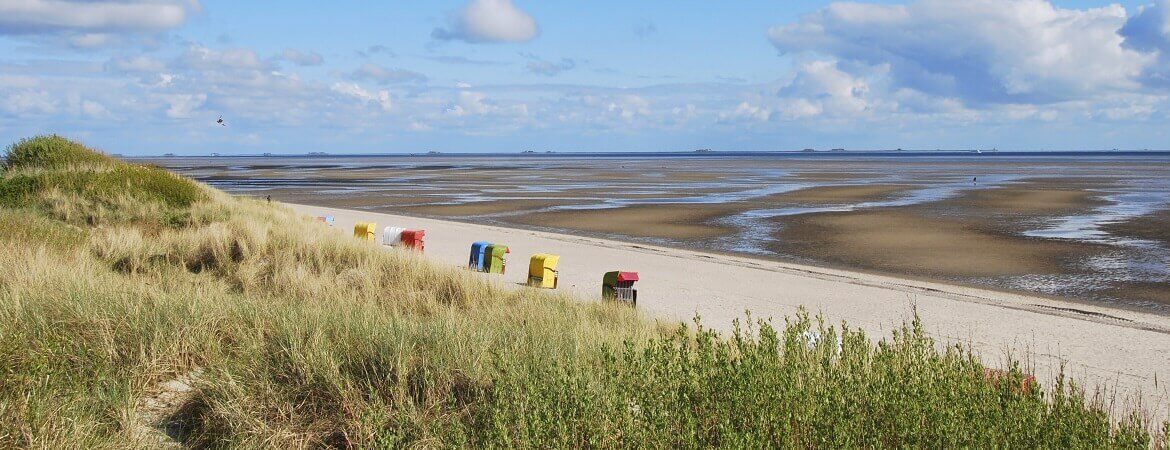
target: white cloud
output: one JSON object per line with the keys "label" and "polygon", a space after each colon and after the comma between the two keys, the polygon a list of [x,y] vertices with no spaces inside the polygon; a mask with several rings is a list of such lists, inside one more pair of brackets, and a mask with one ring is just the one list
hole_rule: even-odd
{"label": "white cloud", "polygon": [[49,92],[42,90],[38,91],[26,90],[20,90],[9,95],[0,102],[0,108],[9,113],[16,116],[29,115],[48,115],[55,114],[58,109],[58,102]]}
{"label": "white cloud", "polygon": [[1162,0],[1154,4],[1141,7],[1137,13],[1129,19],[1119,32],[1124,38],[1124,45],[1129,48],[1157,55],[1158,61],[1145,69],[1142,76],[1142,81],[1149,85],[1160,87],[1170,87],[1170,0]]}
{"label": "white cloud", "polygon": [[813,61],[801,65],[791,83],[781,89],[778,94],[783,100],[778,111],[782,117],[793,119],[817,115],[827,112],[836,115],[853,115],[865,112],[871,107],[867,98],[870,88],[866,81],[840,70],[834,61]]}
{"label": "white cloud", "polygon": [[651,116],[650,102],[646,99],[638,95],[630,95],[624,95],[612,100],[606,104],[605,108],[608,112],[613,113],[625,121],[629,121],[639,117]]}
{"label": "white cloud", "polygon": [[159,31],[181,26],[190,16],[199,12],[201,8],[197,0],[131,0],[109,1],[100,0],[84,1],[50,0],[9,0],[0,2],[0,34],[31,34],[62,31],[85,32],[126,32]]}
{"label": "white cloud", "polygon": [[382,84],[408,82],[425,82],[428,78],[420,73],[403,69],[391,69],[380,66],[376,64],[366,63],[349,75],[353,79],[375,81]]}
{"label": "white cloud", "polygon": [[114,58],[107,62],[105,66],[106,70],[119,72],[142,73],[157,73],[165,71],[168,68],[166,63],[151,57],[143,55],[137,55],[139,56]]}
{"label": "white cloud", "polygon": [[483,115],[491,113],[497,110],[495,106],[485,102],[486,95],[482,93],[465,90],[461,90],[458,94],[455,102],[446,109],[445,113],[452,116],[461,117],[468,115]]}
{"label": "white cloud", "polygon": [[468,4],[452,16],[448,28],[437,28],[433,30],[432,37],[441,40],[460,40],[473,43],[486,42],[524,42],[534,39],[539,32],[535,20],[528,14],[514,6],[511,0],[471,0]]}
{"label": "white cloud", "polygon": [[281,54],[281,58],[285,60],[293,63],[299,66],[318,66],[323,64],[324,60],[323,56],[315,52],[302,52],[298,50],[290,48],[286,48]]}
{"label": "white cloud", "polygon": [[179,61],[184,67],[206,70],[231,69],[256,70],[271,70],[271,66],[263,61],[255,52],[247,49],[238,49],[216,50],[196,44],[191,44],[186,50]]}
{"label": "white cloud", "polygon": [[372,103],[378,105],[384,111],[388,112],[392,110],[392,100],[389,91],[385,90],[380,90],[375,93],[372,93],[359,85],[354,83],[336,82],[331,88],[333,91],[349,97],[354,98],[366,103]]}
{"label": "white cloud", "polygon": [[732,111],[720,113],[719,120],[722,123],[751,122],[765,122],[769,120],[772,114],[771,110],[762,106],[745,101],[738,104]]}
{"label": "white cloud", "polygon": [[838,59],[846,71],[871,71],[884,65],[895,87],[905,87],[944,97],[956,97],[970,103],[1045,103],[1072,100],[1137,89],[1136,79],[1152,56],[1124,47],[1117,31],[1126,21],[1126,11],[1118,5],[1083,10],[1057,8],[1045,0],[980,0],[957,2],[950,0],[920,0],[904,5],[879,5],[837,2],[795,23],[771,28],[767,33],[772,43],[783,52],[805,52]]}
{"label": "white cloud", "polygon": [[169,105],[165,112],[166,116],[173,119],[184,119],[192,117],[195,110],[199,109],[207,101],[207,94],[170,94],[162,97],[165,102]]}

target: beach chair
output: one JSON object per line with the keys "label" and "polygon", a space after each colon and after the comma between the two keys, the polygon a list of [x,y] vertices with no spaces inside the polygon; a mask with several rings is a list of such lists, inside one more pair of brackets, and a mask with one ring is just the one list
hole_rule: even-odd
{"label": "beach chair", "polygon": [[400,241],[402,246],[409,249],[419,251],[423,251],[425,245],[424,241],[425,237],[425,230],[406,230],[402,232]]}
{"label": "beach chair", "polygon": [[468,264],[468,269],[480,272],[484,272],[485,260],[485,255],[486,247],[491,244],[485,241],[480,241],[472,243]]}
{"label": "beach chair", "polygon": [[376,223],[370,222],[359,222],[355,225],[354,232],[354,237],[363,240],[371,242],[376,242]]}
{"label": "beach chair", "polygon": [[559,256],[550,254],[539,253],[533,255],[530,261],[528,281],[528,286],[555,289],[558,282],[558,272],[556,268],[559,261]]}
{"label": "beach chair", "polygon": [[398,227],[388,226],[384,228],[382,245],[393,246],[398,245],[401,241],[401,239],[404,228]]}
{"label": "beach chair", "polygon": [[604,274],[603,278],[602,295],[603,299],[608,300],[622,301],[628,303],[632,306],[636,306],[637,296],[637,291],[633,286],[639,279],[637,272],[612,271]]}
{"label": "beach chair", "polygon": [[496,244],[489,244],[485,250],[484,272],[504,274],[506,267],[506,260],[507,254],[511,252],[506,245]]}

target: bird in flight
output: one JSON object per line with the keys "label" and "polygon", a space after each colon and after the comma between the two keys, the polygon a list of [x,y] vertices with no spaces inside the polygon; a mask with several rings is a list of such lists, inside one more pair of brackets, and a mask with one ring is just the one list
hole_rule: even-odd
{"label": "bird in flight", "polygon": [[222,116],[221,116],[217,119],[216,123],[222,126],[226,126],[226,124],[224,120],[223,121]]}

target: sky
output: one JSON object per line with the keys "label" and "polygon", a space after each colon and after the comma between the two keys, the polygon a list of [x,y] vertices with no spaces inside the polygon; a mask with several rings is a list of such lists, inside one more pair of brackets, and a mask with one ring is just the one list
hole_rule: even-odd
{"label": "sky", "polygon": [[44,133],[64,134],[110,152],[130,155],[291,153],[595,151],[798,150],[805,148],[1065,150],[1070,149],[1170,149],[1170,0],[1106,3],[1083,0],[741,1],[564,1],[496,0],[347,2],[175,0],[0,0],[0,143]]}

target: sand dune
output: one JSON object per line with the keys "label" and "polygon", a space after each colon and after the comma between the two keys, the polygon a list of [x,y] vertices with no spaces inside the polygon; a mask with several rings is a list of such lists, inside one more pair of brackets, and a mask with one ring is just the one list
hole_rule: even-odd
{"label": "sand dune", "polygon": [[609,270],[640,271],[639,306],[647,315],[664,321],[689,321],[698,314],[705,324],[725,331],[749,309],[755,317],[781,318],[794,313],[802,306],[835,324],[844,321],[875,336],[885,336],[894,327],[910,319],[915,306],[930,333],[942,343],[972,345],[991,364],[1000,364],[1008,356],[1025,357],[1041,380],[1051,380],[1063,362],[1069,375],[1119,391],[1119,401],[1140,388],[1144,405],[1160,417],[1167,416],[1170,397],[1170,320],[1156,315],[964,287],[777,262],[550,233],[313,206],[290,205],[307,216],[333,214],[338,232],[350,233],[356,221],[374,220],[380,227],[390,225],[427,229],[427,257],[439,263],[463,267],[472,241],[487,240],[509,245],[512,250],[506,275],[484,275],[511,286],[525,281],[528,256],[541,251],[561,255],[560,288],[584,299],[599,299],[601,274]]}

